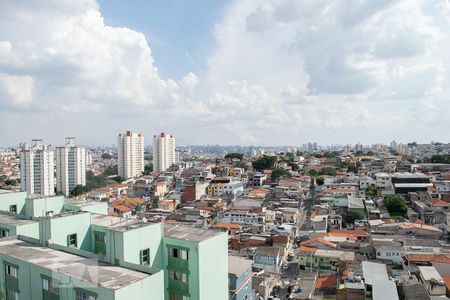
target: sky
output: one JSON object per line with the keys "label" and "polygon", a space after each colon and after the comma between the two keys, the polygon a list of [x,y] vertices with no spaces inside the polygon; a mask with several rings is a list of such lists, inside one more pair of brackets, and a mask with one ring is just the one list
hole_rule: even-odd
{"label": "sky", "polygon": [[420,0],[414,1],[372,0],[213,0],[136,0],[132,1],[110,0],[0,0],[0,145],[14,145],[37,137],[55,145],[63,144],[65,136],[75,136],[82,145],[110,145],[115,143],[118,133],[130,130],[142,133],[149,145],[152,135],[163,131],[175,134],[178,144],[300,145],[309,141],[325,144],[411,142],[450,141],[450,54],[450,0]]}

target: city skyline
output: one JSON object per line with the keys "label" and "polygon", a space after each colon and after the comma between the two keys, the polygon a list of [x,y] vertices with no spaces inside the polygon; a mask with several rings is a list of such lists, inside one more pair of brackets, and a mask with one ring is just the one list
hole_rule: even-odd
{"label": "city skyline", "polygon": [[449,5],[439,1],[359,1],[351,10],[347,10],[345,1],[327,2],[269,1],[262,3],[255,1],[218,1],[203,7],[201,2],[174,1],[169,4],[158,0],[151,4],[140,1],[125,7],[117,1],[80,1],[24,2],[20,3],[4,2],[0,4],[0,144],[13,145],[37,136],[53,143],[67,136],[77,136],[81,144],[113,144],[117,133],[128,129],[141,130],[145,136],[164,131],[174,133],[179,139],[179,144],[244,144],[277,145],[290,144],[294,141],[316,141],[320,143],[368,143],[415,140],[421,142],[450,140],[446,129],[450,125],[449,72],[450,61],[446,54],[449,44]]}

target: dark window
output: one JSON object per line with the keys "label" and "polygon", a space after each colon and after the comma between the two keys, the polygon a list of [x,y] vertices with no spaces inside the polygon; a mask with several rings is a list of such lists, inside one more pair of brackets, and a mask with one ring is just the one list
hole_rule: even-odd
{"label": "dark window", "polygon": [[93,293],[92,292],[79,289],[77,289],[76,292],[76,300],[96,300],[97,298],[97,294]]}
{"label": "dark window", "polygon": [[55,295],[59,295],[59,281],[56,280],[48,277],[42,277],[42,289],[48,293],[54,294]]}
{"label": "dark window", "polygon": [[69,235],[68,236],[68,247],[75,247],[76,249],[77,245],[77,234],[71,234]]}
{"label": "dark window", "polygon": [[150,264],[150,249],[145,249],[140,251],[140,258],[141,262],[139,263],[144,264]]}
{"label": "dark window", "polygon": [[9,211],[13,213],[17,213],[17,205],[10,205],[9,210]]}

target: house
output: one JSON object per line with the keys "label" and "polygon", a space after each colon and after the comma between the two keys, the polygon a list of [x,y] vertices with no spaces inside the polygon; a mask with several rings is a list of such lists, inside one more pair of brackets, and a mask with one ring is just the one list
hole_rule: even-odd
{"label": "house", "polygon": [[428,292],[431,296],[435,296],[446,295],[446,287],[443,279],[439,273],[437,271],[435,267],[431,266],[419,266],[420,278],[426,287]]}
{"label": "house", "polygon": [[252,279],[253,275],[252,268],[253,261],[244,258],[233,256],[228,256],[228,271],[229,293],[229,300],[252,300],[256,299],[254,292],[252,288]]}
{"label": "house", "polygon": [[282,262],[282,258],[284,253],[282,253],[282,249],[275,247],[258,247],[253,258],[254,263],[253,266],[256,269],[271,273],[275,273],[279,272]]}

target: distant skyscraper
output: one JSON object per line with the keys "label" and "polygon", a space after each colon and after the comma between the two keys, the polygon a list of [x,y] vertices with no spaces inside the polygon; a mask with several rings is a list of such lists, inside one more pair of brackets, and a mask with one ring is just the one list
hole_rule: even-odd
{"label": "distant skyscraper", "polygon": [[142,176],[141,175],[144,170],[144,140],[143,136],[139,133],[133,133],[130,131],[128,131],[124,134],[119,134],[118,139],[118,175],[125,179]]}
{"label": "distant skyscraper", "polygon": [[162,133],[158,135],[154,135],[153,142],[153,170],[157,172],[161,172],[165,171],[175,163],[176,163],[175,156],[175,140],[174,136],[169,134]]}
{"label": "distant skyscraper", "polygon": [[21,164],[20,168],[21,184],[21,190],[26,191],[28,195],[46,195],[44,196],[54,195],[54,151],[44,144],[41,139],[34,139],[30,149],[26,144],[22,146],[20,157]]}
{"label": "distant skyscraper", "polygon": [[56,184],[57,192],[61,192],[65,195],[69,195],[76,185],[86,185],[86,151],[84,147],[76,146],[76,138],[66,138],[66,144],[62,147],[57,147],[56,152]]}

